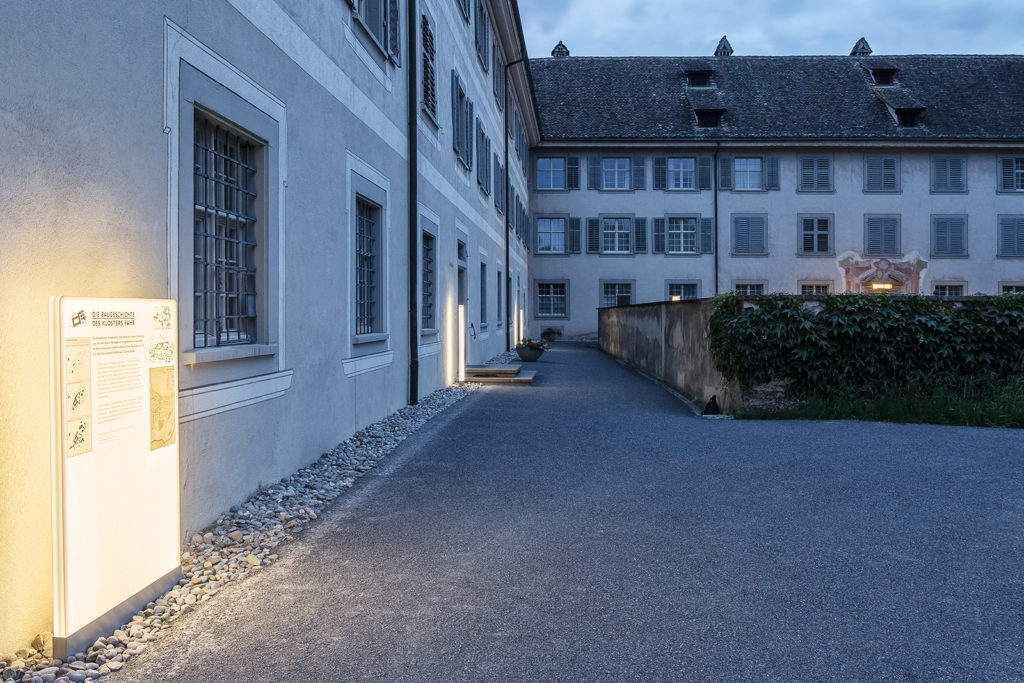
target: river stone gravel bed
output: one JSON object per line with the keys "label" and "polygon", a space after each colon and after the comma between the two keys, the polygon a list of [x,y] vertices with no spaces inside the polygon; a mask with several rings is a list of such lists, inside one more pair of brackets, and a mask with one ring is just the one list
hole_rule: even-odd
{"label": "river stone gravel bed", "polygon": [[[325,507],[423,424],[476,389],[475,385],[457,385],[435,391],[415,406],[409,406],[361,430],[296,473],[260,491],[240,505],[232,507],[203,532],[194,534],[182,549],[181,560],[183,575],[176,586],[132,617],[131,621],[106,638],[98,638],[86,652],[77,653],[65,662],[43,654],[51,650],[52,634],[39,634],[30,647],[11,654],[0,654],[0,682],[73,683],[97,679],[121,669],[126,662],[141,653],[180,617],[213,598],[226,584],[239,581],[279,558],[274,549],[317,517]],[[488,364],[508,362],[507,353],[488,360]]]}

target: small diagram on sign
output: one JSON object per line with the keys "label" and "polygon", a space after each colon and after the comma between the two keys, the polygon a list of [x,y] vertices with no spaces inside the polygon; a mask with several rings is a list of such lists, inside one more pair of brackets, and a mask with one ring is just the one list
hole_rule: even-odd
{"label": "small diagram on sign", "polygon": [[66,385],[65,399],[66,403],[65,414],[68,419],[81,419],[88,418],[91,414],[91,406],[92,402],[91,389],[91,382],[85,381]]}
{"label": "small diagram on sign", "polygon": [[149,368],[150,389],[150,450],[156,450],[175,443],[176,435],[176,408],[174,380],[174,366]]}
{"label": "small diagram on sign", "polygon": [[77,419],[66,422],[67,452],[67,457],[73,457],[87,453],[92,450],[92,438],[91,425],[89,419]]}
{"label": "small diagram on sign", "polygon": [[70,383],[89,380],[91,376],[91,340],[87,338],[72,338],[66,340],[65,349],[65,382]]}
{"label": "small diagram on sign", "polygon": [[155,339],[150,342],[149,349],[149,357],[151,365],[166,365],[173,364],[174,360],[174,343],[169,339]]}
{"label": "small diagram on sign", "polygon": [[171,306],[164,304],[166,305],[158,305],[154,307],[153,320],[153,328],[160,330],[168,330],[172,329],[172,321]]}

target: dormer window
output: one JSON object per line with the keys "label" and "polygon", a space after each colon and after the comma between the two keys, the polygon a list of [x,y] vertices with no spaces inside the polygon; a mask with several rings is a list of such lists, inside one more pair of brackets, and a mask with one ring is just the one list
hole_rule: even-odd
{"label": "dormer window", "polygon": [[920,116],[923,111],[923,109],[912,108],[914,109],[900,109],[896,110],[897,120],[899,126],[904,127],[912,127],[918,124]]}
{"label": "dormer window", "polygon": [[695,110],[698,127],[704,128],[717,127],[721,124],[721,117],[724,112],[723,110]]}
{"label": "dormer window", "polygon": [[871,68],[871,74],[875,84],[880,86],[893,85],[895,76],[899,70],[894,68]]}
{"label": "dormer window", "polygon": [[686,73],[689,87],[711,87],[711,74],[714,73],[710,70],[687,70]]}

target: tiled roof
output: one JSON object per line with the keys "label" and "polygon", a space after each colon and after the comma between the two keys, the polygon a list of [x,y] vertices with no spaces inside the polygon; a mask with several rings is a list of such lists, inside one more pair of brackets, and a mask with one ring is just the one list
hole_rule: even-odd
{"label": "tiled roof", "polygon": [[[871,140],[1024,140],[1024,56],[897,55],[884,57],[808,56],[780,57],[648,57],[614,58],[569,57],[533,59],[530,63],[544,141],[597,140]],[[899,127],[874,91],[887,89],[889,100],[924,107],[918,126]],[[698,128],[690,102],[719,102],[726,110],[720,127]],[[713,69],[712,88],[688,88],[684,69]],[[883,65],[897,70],[894,86],[876,88],[867,67]]]}

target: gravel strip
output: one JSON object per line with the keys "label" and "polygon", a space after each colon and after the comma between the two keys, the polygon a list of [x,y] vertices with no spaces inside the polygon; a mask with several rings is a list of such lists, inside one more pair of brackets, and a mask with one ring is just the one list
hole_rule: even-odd
{"label": "gravel strip", "polygon": [[[175,587],[148,605],[112,635],[97,639],[88,651],[77,653],[65,662],[42,654],[52,649],[52,634],[39,634],[30,647],[0,657],[0,682],[73,683],[97,679],[122,668],[126,662],[140,654],[180,617],[213,598],[227,584],[240,581],[258,569],[274,562],[279,557],[273,550],[319,516],[322,510],[423,424],[476,389],[476,385],[464,384],[436,390],[415,406],[409,406],[361,430],[296,473],[260,491],[240,505],[232,507],[203,532],[194,534],[182,548],[181,561],[183,576]],[[508,362],[507,353],[488,360],[488,364]]]}

